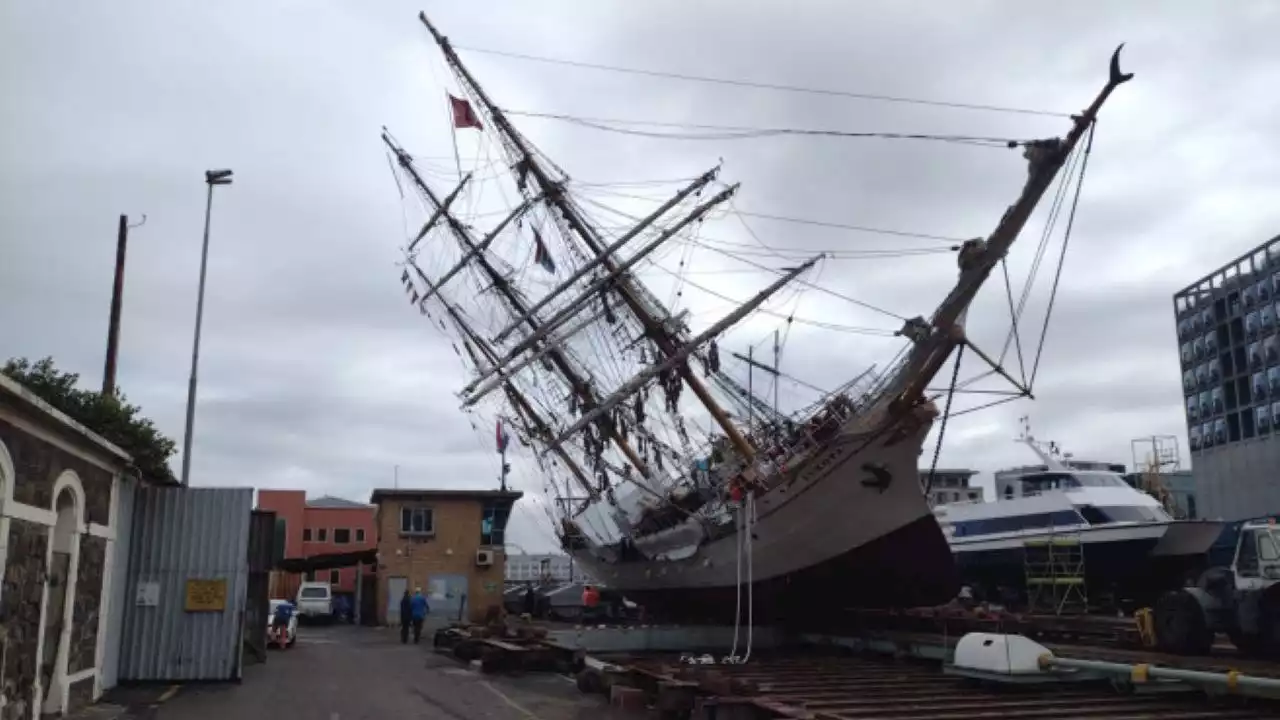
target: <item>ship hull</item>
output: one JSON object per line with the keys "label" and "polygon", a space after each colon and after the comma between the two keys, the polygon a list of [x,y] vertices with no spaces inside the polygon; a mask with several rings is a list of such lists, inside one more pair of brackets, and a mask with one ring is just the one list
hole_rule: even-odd
{"label": "ship hull", "polygon": [[[913,431],[895,436],[874,432],[877,412],[855,420],[782,483],[756,497],[757,519],[751,539],[751,592],[756,620],[772,622],[832,608],[869,607],[906,607],[944,603],[957,596],[959,581],[951,551],[921,491],[916,463],[929,425],[927,416]],[[740,532],[705,541],[692,556],[681,560],[606,562],[582,550],[574,554],[590,576],[643,606],[650,618],[673,622],[733,623],[735,617],[737,590],[741,578],[745,614],[748,553],[739,554]],[[917,412],[936,412],[932,407]]]}
{"label": "ship hull", "polygon": [[[1182,586],[1206,567],[1208,550],[1221,532],[1222,523],[1198,521],[1176,521],[1167,523],[1094,528],[1060,535],[1080,539],[1083,551],[1085,584],[1091,606],[1124,610],[1152,605],[1163,591]],[[1043,534],[985,540],[953,545],[961,581],[975,589],[976,598],[1017,605],[1025,603],[1026,570],[1023,542],[1050,534]]]}

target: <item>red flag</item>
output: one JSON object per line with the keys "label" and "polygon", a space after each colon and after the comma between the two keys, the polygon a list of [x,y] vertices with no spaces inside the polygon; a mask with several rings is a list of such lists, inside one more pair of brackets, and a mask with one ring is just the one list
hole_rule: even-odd
{"label": "red flag", "polygon": [[484,129],[479,119],[468,100],[454,97],[450,93],[449,98],[454,128],[460,129],[471,128]]}

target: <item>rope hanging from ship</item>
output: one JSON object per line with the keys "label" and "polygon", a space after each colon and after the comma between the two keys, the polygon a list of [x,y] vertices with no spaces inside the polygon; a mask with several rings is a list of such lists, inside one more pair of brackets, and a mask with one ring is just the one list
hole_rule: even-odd
{"label": "rope hanging from ship", "polygon": [[[926,401],[946,394],[930,476],[936,469],[949,420],[977,408],[953,411],[953,398],[977,380],[961,380],[961,356],[974,353],[1017,390],[1007,400],[1031,396],[1090,151],[1097,112],[1112,90],[1130,77],[1119,72],[1117,49],[1106,88],[1063,139],[1029,140],[960,135],[729,126],[593,118],[504,110],[490,99],[443,36],[422,16],[458,84],[448,98],[454,136],[475,130],[479,172],[464,176],[455,146],[459,184],[444,197],[431,189],[403,145],[384,132],[399,195],[421,202],[426,221],[409,238],[401,279],[411,303],[428,316],[428,303],[445,311],[432,324],[458,333],[475,379],[459,393],[467,413],[490,392],[501,389],[522,444],[532,449],[565,511],[558,532],[572,551],[588,549],[600,563],[677,562],[700,557],[701,546],[731,537],[751,547],[732,527],[729,492],[744,493],[754,527],[757,497],[786,491],[822,453],[853,456],[873,445],[891,447],[928,421],[917,413]],[[515,128],[510,117],[530,115],[662,139],[824,137],[833,140],[920,140],[1021,148],[1028,164],[1026,184],[991,236],[971,240],[739,210],[730,204],[738,186],[718,183],[719,165],[689,181],[652,211],[613,229],[589,210],[605,204],[576,196],[570,176]],[[908,340],[883,372],[864,374],[793,413],[782,412],[751,389],[755,370],[748,360],[746,389],[734,380],[721,363],[728,329],[755,315],[779,317],[788,329],[797,324]],[[1028,379],[1017,329],[1044,252],[1039,250],[1019,303],[1015,304],[1005,259],[1010,245],[1064,164],[1063,188],[1072,176],[1078,142],[1088,134],[1034,362]],[[821,285],[811,276],[831,262],[926,256],[955,252],[961,277],[931,319],[910,318]],[[770,248],[744,219],[753,215],[762,219],[945,241],[946,247],[816,251]],[[966,336],[959,319],[997,263],[1004,277],[1021,380]],[[744,303],[694,281],[693,251],[705,251],[778,276],[773,283]],[[902,322],[898,331],[822,321],[775,309],[806,292],[817,293]],[[736,309],[696,335],[690,330],[690,310],[675,312],[687,287],[731,303]],[[705,223],[733,215],[760,247],[702,234]],[[662,304],[646,286],[639,273],[654,269],[670,273],[676,282],[671,301]],[[860,465],[872,476],[861,485],[880,495],[891,487],[895,470],[867,461]],[[656,502],[627,509],[615,490],[628,484]],[[951,384],[939,395],[926,385],[954,354]],[[774,367],[763,366],[774,388],[791,377],[777,366],[781,342],[774,340]],[[495,187],[506,210],[486,211],[481,201]],[[695,532],[701,539],[691,547],[662,539]],[[849,429],[884,410],[884,420],[850,435]],[[661,265],[671,248],[682,249],[676,271]],[[686,408],[693,404],[711,417],[707,429]],[[749,259],[754,255],[797,265],[779,268]],[[510,173],[504,174],[488,153],[495,147]],[[663,127],[692,133],[636,131],[635,127]],[[505,192],[513,184],[520,203],[514,206]],[[1062,203],[1055,200],[1046,236]],[[498,224],[475,222],[483,216],[502,218]],[[724,187],[707,200],[704,189]],[[514,248],[522,260],[507,262]]]}

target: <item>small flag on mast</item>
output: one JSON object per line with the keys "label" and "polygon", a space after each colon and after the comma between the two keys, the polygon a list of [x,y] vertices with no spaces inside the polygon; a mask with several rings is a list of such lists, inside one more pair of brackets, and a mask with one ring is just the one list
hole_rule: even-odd
{"label": "small flag on mast", "polygon": [[457,129],[473,128],[482,130],[483,126],[468,100],[455,97],[451,95],[448,95],[450,103],[453,125]]}
{"label": "small flag on mast", "polygon": [[549,273],[555,274],[556,269],[556,265],[548,250],[544,241],[538,231],[534,228],[533,232],[535,245],[535,250],[534,261],[545,270]]}
{"label": "small flag on mast", "polygon": [[503,454],[505,451],[509,442],[509,437],[505,429],[502,418],[498,418],[496,422],[496,441],[498,453]]}

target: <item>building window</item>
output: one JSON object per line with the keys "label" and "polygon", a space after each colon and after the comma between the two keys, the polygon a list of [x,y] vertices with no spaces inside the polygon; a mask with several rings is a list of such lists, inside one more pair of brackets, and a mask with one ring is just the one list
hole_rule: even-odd
{"label": "building window", "polygon": [[1210,361],[1209,366],[1209,381],[1216,384],[1220,382],[1222,378],[1222,368],[1220,360],[1216,359]]}
{"label": "building window", "polygon": [[1266,376],[1261,372],[1257,372],[1252,375],[1252,392],[1255,400],[1260,400],[1266,397],[1267,391],[1267,387]]}
{"label": "building window", "polygon": [[1183,342],[1180,347],[1180,353],[1182,362],[1185,366],[1189,364],[1194,360],[1192,343],[1188,342]]}
{"label": "building window", "polygon": [[355,541],[358,543],[363,543],[365,540],[365,532],[363,528],[358,528],[355,532]]}
{"label": "building window", "polygon": [[311,528],[304,528],[303,533],[303,542],[312,542],[312,532]]}
{"label": "building window", "polygon": [[1214,413],[1221,413],[1225,410],[1223,389],[1219,387],[1213,389],[1211,392],[1211,400],[1212,408]]}
{"label": "building window", "polygon": [[328,532],[326,528],[318,528],[316,531],[317,542],[327,542],[327,534]]}
{"label": "building window", "polygon": [[484,507],[482,518],[481,535],[480,544],[487,546],[503,546],[505,542],[505,528],[510,510],[510,505],[502,503],[487,502]]}
{"label": "building window", "polygon": [[1265,279],[1255,286],[1255,292],[1260,302],[1269,301],[1272,296],[1270,282]]}
{"label": "building window", "polygon": [[1273,296],[1280,297],[1280,271],[1279,271],[1272,274],[1271,283],[1272,281],[1272,292]]}
{"label": "building window", "polygon": [[1204,336],[1205,350],[1208,355],[1212,357],[1218,352],[1217,334],[1214,332],[1209,332]]}
{"label": "building window", "polygon": [[1206,307],[1201,314],[1201,326],[1205,331],[1209,331],[1214,326],[1214,316],[1211,308]]}
{"label": "building window", "polygon": [[1263,360],[1261,344],[1257,342],[1253,342],[1248,345],[1247,349],[1248,361],[1251,368],[1257,368],[1263,366]]}
{"label": "building window", "polygon": [[1255,408],[1255,423],[1258,433],[1262,434],[1268,431],[1270,423],[1270,414],[1268,406],[1264,405]]}
{"label": "building window", "polygon": [[1252,307],[1257,303],[1257,298],[1255,290],[1253,286],[1249,286],[1244,288],[1241,295],[1245,307]]}
{"label": "building window", "polygon": [[1199,404],[1197,398],[1193,397],[1189,397],[1186,401],[1186,410],[1188,417],[1192,420],[1198,419]]}
{"label": "building window", "polygon": [[433,510],[429,507],[403,507],[401,511],[401,534],[412,535],[429,535],[434,534]]}
{"label": "building window", "polygon": [[1280,401],[1271,403],[1271,423],[1273,427],[1280,428]]}
{"label": "building window", "polygon": [[1273,396],[1280,397],[1280,368],[1272,367],[1267,370],[1267,382],[1270,392]]}
{"label": "building window", "polygon": [[333,585],[339,585],[341,577],[341,571],[338,569],[334,569],[330,571],[329,583]]}
{"label": "building window", "polygon": [[1194,392],[1196,388],[1196,379],[1194,370],[1186,370],[1183,375],[1184,387],[1184,392]]}
{"label": "building window", "polygon": [[350,536],[351,532],[350,529],[344,528],[335,528],[333,531],[333,540],[334,544],[344,545],[350,543]]}
{"label": "building window", "polygon": [[1260,321],[1258,312],[1254,311],[1247,314],[1245,318],[1245,326],[1246,336],[1251,339],[1256,337],[1259,331]]}
{"label": "building window", "polygon": [[1227,424],[1225,419],[1219,418],[1214,423],[1214,429],[1213,427],[1215,445],[1220,445],[1226,443],[1228,438],[1227,431]]}
{"label": "building window", "polygon": [[1197,385],[1203,389],[1208,386],[1209,382],[1208,364],[1204,363],[1196,367],[1195,374]]}
{"label": "building window", "polygon": [[1275,326],[1276,316],[1274,307],[1269,304],[1260,309],[1260,323],[1264,332],[1272,330]]}
{"label": "building window", "polygon": [[1177,331],[1179,339],[1184,340],[1188,339],[1191,333],[1191,324],[1190,320],[1186,318],[1178,319],[1177,327]]}
{"label": "building window", "polygon": [[1192,451],[1199,450],[1201,446],[1201,430],[1199,425],[1192,425],[1189,430],[1189,438],[1191,449]]}
{"label": "building window", "polygon": [[1205,340],[1203,336],[1195,338],[1193,342],[1193,357],[1198,360],[1205,358]]}

